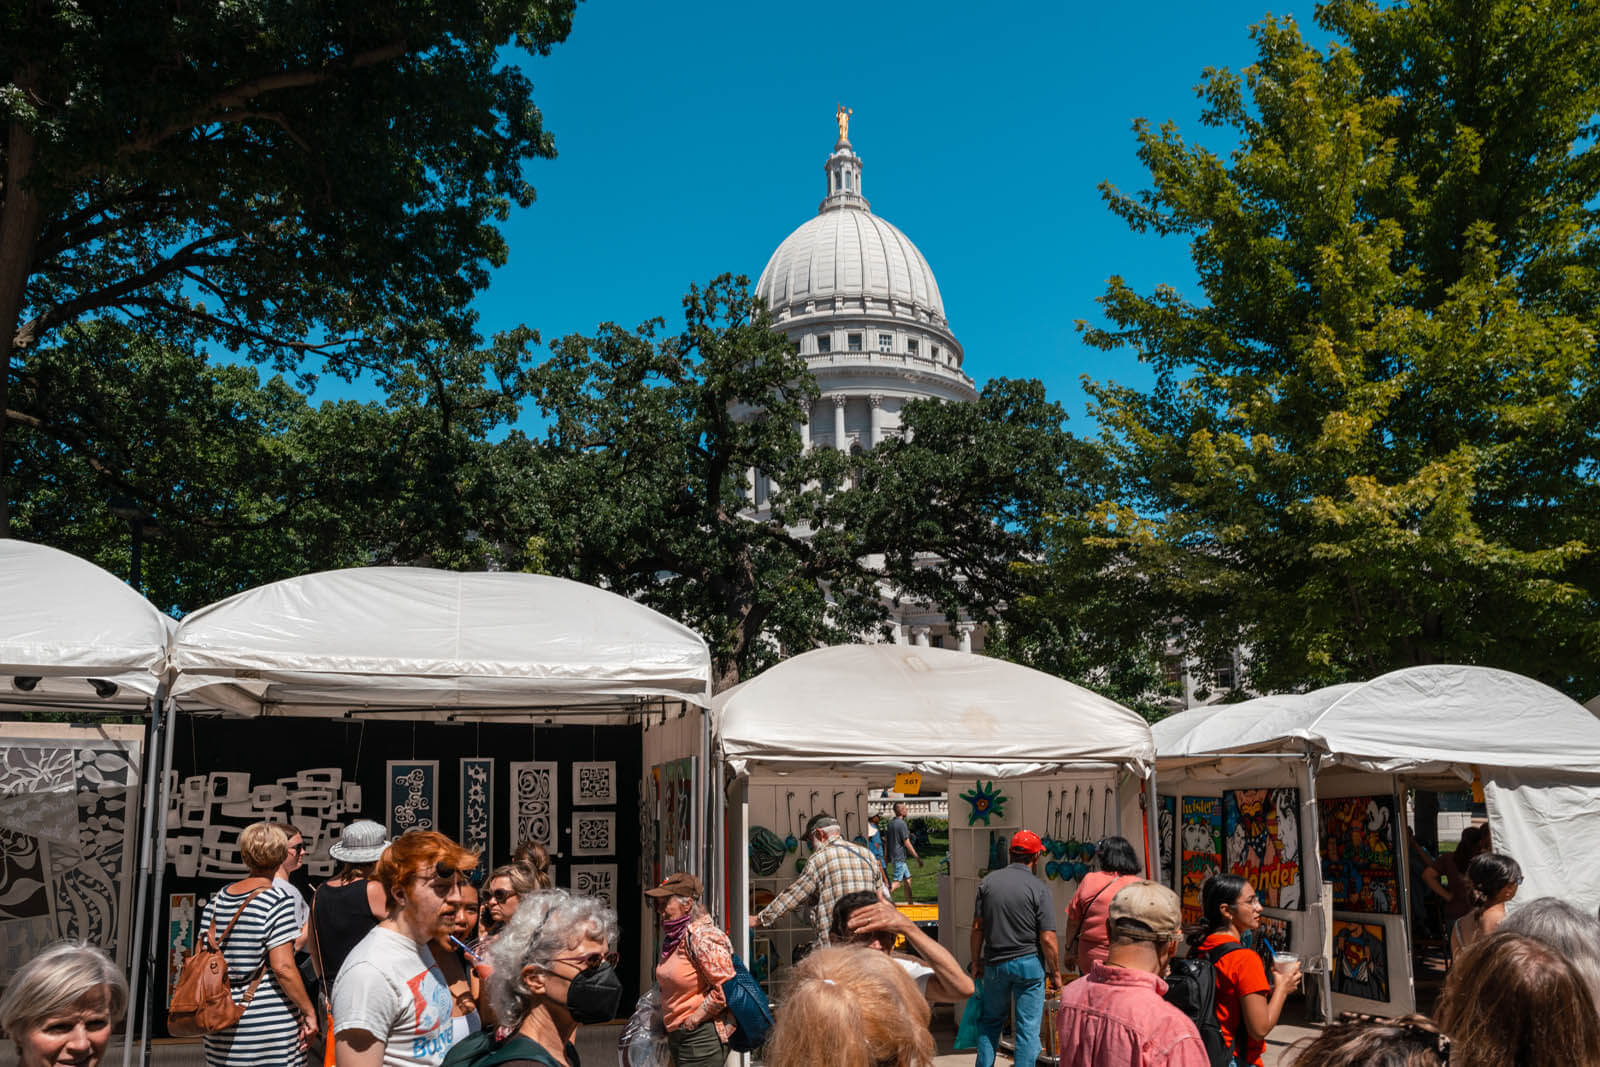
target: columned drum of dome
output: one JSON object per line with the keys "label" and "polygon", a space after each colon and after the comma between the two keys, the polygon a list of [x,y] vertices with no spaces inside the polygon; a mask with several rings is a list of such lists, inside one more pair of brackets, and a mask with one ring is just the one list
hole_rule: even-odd
{"label": "columned drum of dome", "polygon": [[841,108],[839,137],[824,164],[825,190],[817,215],[792,232],[771,256],[755,287],[771,309],[776,328],[795,341],[816,377],[823,396],[813,411],[808,433],[812,445],[841,448],[870,447],[899,429],[901,404],[917,397],[969,402],[977,396],[972,380],[962,371],[964,351],[948,325],[938,284],[923,254],[903,232],[872,212],[862,186],[863,163],[848,140],[848,113]]}

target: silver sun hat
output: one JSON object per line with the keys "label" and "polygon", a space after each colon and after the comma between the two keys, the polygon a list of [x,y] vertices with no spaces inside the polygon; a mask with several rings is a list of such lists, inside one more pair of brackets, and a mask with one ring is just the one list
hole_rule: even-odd
{"label": "silver sun hat", "polygon": [[390,843],[384,827],[372,820],[358,820],[344,827],[337,842],[328,849],[330,856],[340,862],[363,864],[378,860]]}

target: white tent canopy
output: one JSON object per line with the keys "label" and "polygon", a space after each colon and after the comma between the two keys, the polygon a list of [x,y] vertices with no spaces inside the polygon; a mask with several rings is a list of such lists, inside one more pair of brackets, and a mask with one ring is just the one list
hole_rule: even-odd
{"label": "white tent canopy", "polygon": [[[12,539],[0,539],[0,672],[0,693],[7,703],[42,705],[66,703],[99,706],[143,706],[155,693],[165,671],[172,621],[126,583],[94,564],[57,549]],[[117,691],[103,698],[86,679],[114,683]],[[30,690],[21,689],[15,679],[39,678]]]}
{"label": "white tent canopy", "polygon": [[1511,672],[1484,667],[1433,665],[1400,669],[1367,682],[1334,686],[1308,693],[1268,696],[1236,704],[1203,708],[1170,717],[1153,727],[1160,766],[1221,754],[1275,751],[1302,752],[1308,743],[1332,762],[1377,772],[1426,772],[1453,769],[1470,780],[1472,766],[1531,769],[1600,770],[1600,718],[1553,688]]}
{"label": "white tent canopy", "polygon": [[385,567],[331,571],[293,578],[244,592],[194,612],[179,625],[173,643],[174,693],[182,700],[247,714],[338,716],[350,712],[399,711],[411,718],[465,718],[548,708],[632,708],[662,698],[705,705],[709,698],[711,667],[706,642],[687,627],[619,595],[560,578],[516,573],[459,573],[417,568]]}
{"label": "white tent canopy", "polygon": [[959,651],[896,645],[848,645],[818,649],[792,658],[719,695],[713,702],[716,742],[724,759],[741,775],[754,765],[773,770],[840,768],[919,772],[933,776],[1016,777],[1110,762],[1144,777],[1156,753],[1147,723],[1135,713],[1091,691],[1027,667]]}

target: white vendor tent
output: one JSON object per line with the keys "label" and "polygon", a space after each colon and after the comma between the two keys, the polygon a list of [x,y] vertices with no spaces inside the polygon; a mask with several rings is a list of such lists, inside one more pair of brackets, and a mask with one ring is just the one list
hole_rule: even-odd
{"label": "white vendor tent", "polygon": [[89,710],[142,711],[157,691],[166,669],[168,638],[174,622],[123,581],[90,562],[53,548],[12,539],[0,539],[0,696],[0,703],[30,707],[67,706]]}
{"label": "white vendor tent", "polygon": [[[1367,682],[1336,686],[1300,695],[1281,695],[1178,714],[1153,727],[1162,789],[1183,793],[1293,784],[1303,789],[1300,834],[1310,929],[1295,937],[1296,947],[1317,955],[1333,915],[1323,915],[1321,873],[1314,861],[1321,834],[1316,799],[1391,794],[1403,816],[1404,787],[1465,789],[1476,780],[1482,784],[1495,848],[1517,858],[1525,875],[1519,897],[1558,896],[1592,912],[1600,900],[1600,720],[1588,709],[1546,685],[1506,671],[1472,666],[1432,665],[1397,670]],[[1414,891],[1401,861],[1399,913],[1382,920],[1405,950],[1399,954],[1409,968],[1408,895]],[[1410,982],[1395,990],[1387,1006],[1410,1011]],[[1397,817],[1395,848],[1403,861],[1406,853],[1404,818]],[[1332,1009],[1371,1007],[1336,1000]],[[1379,917],[1361,916],[1347,920],[1380,923]]]}
{"label": "white vendor tent", "polygon": [[796,656],[717,696],[713,704],[718,750],[737,775],[757,766],[771,771],[834,766],[945,776],[1016,777],[1093,764],[1113,764],[1143,778],[1155,754],[1149,726],[1139,715],[1106,698],[1064,680],[1006,661],[957,651],[901,645],[848,645],[818,649]]}
{"label": "white vendor tent", "polygon": [[[0,539],[0,706],[7,710],[150,716],[150,730],[144,741],[146,767],[129,787],[143,790],[144,804],[127,803],[123,841],[139,841],[137,865],[127,856],[108,908],[118,917],[105,948],[132,964],[139,959],[146,933],[147,890],[153,868],[151,826],[138,824],[138,813],[153,810],[158,736],[164,731],[163,703],[172,620],[122,580],[94,564],[58,549],[13,539]],[[8,726],[6,736],[25,746],[49,730],[49,726],[26,723]],[[82,758],[94,750],[62,740],[32,742]],[[108,727],[79,730],[87,745],[92,734],[109,743],[113,735],[140,728]],[[42,823],[50,802],[33,795],[30,818]],[[133,964],[132,994],[137,999],[144,968]],[[62,798],[73,814],[80,808],[69,781],[68,794]],[[122,925],[130,910],[135,919],[131,936]],[[37,781],[28,790],[34,794],[50,790]],[[137,751],[138,739],[125,741]],[[47,941],[67,931],[52,931]],[[126,890],[136,887],[131,901]]]}
{"label": "white vendor tent", "polygon": [[552,709],[625,711],[664,700],[708,703],[711,666],[706,642],[687,627],[624,597],[562,578],[518,573],[462,573],[394,566],[331,571],[289,579],[244,592],[192,613],[180,625],[173,643],[174,695],[186,706],[190,701],[240,714],[338,716],[348,714],[397,712],[416,718],[455,719]]}
{"label": "white vendor tent", "polygon": [[[862,830],[868,794],[900,772],[922,774],[924,790],[944,788],[950,800],[950,873],[940,877],[940,941],[961,959],[968,953],[973,898],[993,848],[1019,829],[1087,841],[1124,831],[1139,848],[1149,831],[1122,823],[1124,810],[1139,811],[1138,795],[1153,771],[1154,746],[1147,723],[1135,713],[1084,688],[1017,664],[959,651],[904,645],[848,645],[814,650],[790,659],[719,695],[712,701],[716,751],[732,775],[730,835],[742,845],[754,829],[802,837],[805,817],[825,810],[841,820],[847,838]],[[754,872],[746,848],[729,849],[733,928],[745,931],[753,894],[778,893],[794,875],[787,861],[767,876]],[[746,946],[748,958],[763,959],[779,989],[794,949],[811,938],[810,917],[792,912]],[[982,821],[958,794],[983,786],[999,792],[1006,801]],[[1049,874],[1047,882],[1063,908],[1076,882]]]}

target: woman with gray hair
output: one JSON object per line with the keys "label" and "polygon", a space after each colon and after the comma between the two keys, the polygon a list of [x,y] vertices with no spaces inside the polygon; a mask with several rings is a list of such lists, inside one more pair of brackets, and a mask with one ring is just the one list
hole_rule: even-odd
{"label": "woman with gray hair", "polygon": [[128,986],[118,967],[98,948],[84,943],[62,942],[49,946],[13,974],[0,1000],[0,1027],[17,1045],[19,1067],[98,1067],[115,1024],[123,1018],[127,1006]]}
{"label": "woman with gray hair", "polygon": [[1553,948],[1573,965],[1588,988],[1600,1012],[1600,920],[1565,901],[1550,897],[1542,897],[1529,902],[1510,913],[1498,928],[1530,937]]}
{"label": "woman with gray hair", "polygon": [[445,1067],[464,1067],[493,1055],[497,1063],[524,1061],[544,1067],[577,1067],[578,1060],[573,1041],[578,1025],[610,1022],[615,1016],[622,990],[615,971],[617,927],[616,915],[599,900],[549,888],[526,894],[489,951],[488,995],[501,1026],[475,1034],[454,1046],[445,1061]]}

